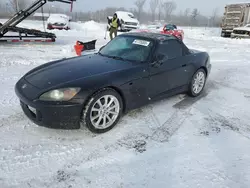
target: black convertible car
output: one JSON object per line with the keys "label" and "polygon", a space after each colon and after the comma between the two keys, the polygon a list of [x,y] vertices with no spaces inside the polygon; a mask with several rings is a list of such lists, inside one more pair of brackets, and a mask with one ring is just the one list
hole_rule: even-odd
{"label": "black convertible car", "polygon": [[43,126],[51,128],[72,129],[79,129],[81,124],[85,124],[92,132],[99,133],[103,133],[112,129],[117,123],[123,113],[164,97],[180,93],[187,93],[191,96],[196,97],[201,93],[204,87],[211,68],[210,59],[208,53],[190,49],[181,41],[173,36],[154,33],[127,33],[118,36],[101,48],[98,53],[65,59],[47,63],[40,66],[32,70],[23,76],[17,83],[15,87],[16,94],[20,99],[21,106],[25,114],[37,124]]}

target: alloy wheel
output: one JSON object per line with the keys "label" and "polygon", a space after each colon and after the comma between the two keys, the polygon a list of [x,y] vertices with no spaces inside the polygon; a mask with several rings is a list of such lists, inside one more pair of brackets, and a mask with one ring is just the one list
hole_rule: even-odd
{"label": "alloy wheel", "polygon": [[199,94],[202,90],[205,84],[205,76],[204,72],[200,71],[195,75],[194,80],[192,87],[192,89],[195,94]]}
{"label": "alloy wheel", "polygon": [[105,129],[113,125],[113,124],[117,119],[119,115],[120,105],[119,101],[115,96],[111,95],[104,95],[97,100],[92,107],[90,113],[90,120],[93,125],[96,129]]}

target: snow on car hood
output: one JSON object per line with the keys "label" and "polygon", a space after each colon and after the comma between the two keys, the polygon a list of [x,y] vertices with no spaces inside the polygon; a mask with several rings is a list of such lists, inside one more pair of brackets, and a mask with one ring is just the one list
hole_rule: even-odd
{"label": "snow on car hood", "polygon": [[139,23],[139,21],[135,18],[130,17],[129,14],[134,15],[132,13],[126,12],[116,12],[118,16],[119,19],[121,19],[126,22],[132,22]]}
{"label": "snow on car hood", "polygon": [[69,20],[69,18],[63,15],[64,16],[60,15],[52,15],[54,16],[50,16],[47,21],[49,23],[53,23],[51,24],[58,23],[63,23],[67,24]]}
{"label": "snow on car hood", "polygon": [[131,18],[127,16],[128,17],[121,17],[120,19],[124,20],[126,22],[133,22],[138,23],[138,20],[133,18]]}

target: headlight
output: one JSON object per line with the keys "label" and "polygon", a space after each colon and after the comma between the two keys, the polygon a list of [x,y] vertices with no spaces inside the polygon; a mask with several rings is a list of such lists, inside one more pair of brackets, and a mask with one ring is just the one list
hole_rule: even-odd
{"label": "headlight", "polygon": [[39,97],[40,100],[45,101],[67,101],[73,98],[80,90],[80,88],[61,88],[63,89],[58,89],[52,90],[43,94]]}
{"label": "headlight", "polygon": [[121,18],[121,23],[124,24],[124,20],[122,19]]}

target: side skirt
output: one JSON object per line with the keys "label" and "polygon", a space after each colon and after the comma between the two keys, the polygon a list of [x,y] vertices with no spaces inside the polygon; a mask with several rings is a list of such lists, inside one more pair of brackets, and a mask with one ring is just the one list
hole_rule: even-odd
{"label": "side skirt", "polygon": [[188,90],[188,85],[183,85],[185,86],[181,86],[177,88],[167,91],[158,95],[151,99],[152,102],[155,102],[169,97],[179,94],[186,93]]}
{"label": "side skirt", "polygon": [[124,112],[124,114],[126,114],[131,111],[137,109],[138,109],[147,105],[152,104],[155,102],[159,101],[160,100],[165,99],[172,96],[179,94],[182,94],[187,92],[188,90],[188,85],[184,85],[184,86],[179,87],[168,91],[160,94],[154,97],[155,98],[147,99],[149,100],[145,101],[145,104],[137,106],[136,108],[127,108]]}

